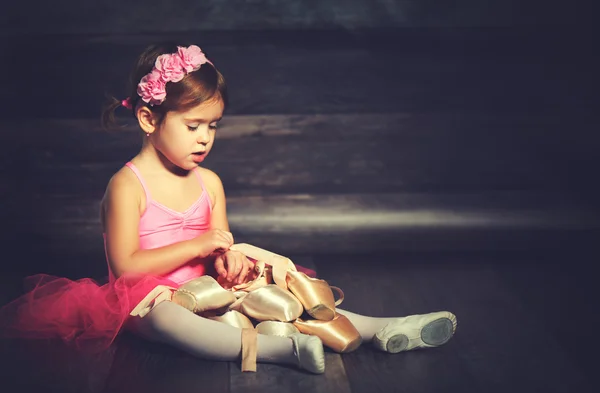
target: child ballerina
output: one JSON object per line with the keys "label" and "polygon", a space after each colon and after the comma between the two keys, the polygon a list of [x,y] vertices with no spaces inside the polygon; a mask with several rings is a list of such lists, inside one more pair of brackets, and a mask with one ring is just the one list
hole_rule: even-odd
{"label": "child ballerina", "polygon": [[[268,328],[253,336],[246,334],[250,331],[191,311],[169,297],[164,302],[149,294],[159,288],[180,289],[203,278],[218,277],[217,290],[239,286],[257,279],[256,260],[236,246],[228,224],[224,188],[218,176],[201,165],[214,145],[217,126],[228,103],[225,79],[198,46],[157,45],[148,47],[139,57],[131,75],[131,97],[108,106],[103,114],[105,122],[112,123],[114,110],[122,105],[130,110],[144,134],[141,150],[111,178],[101,204],[101,215],[110,282],[102,287],[87,279],[75,282],[48,276],[36,276],[38,294],[21,298],[11,304],[10,312],[20,314],[15,323],[4,330],[35,337],[42,331],[57,331],[61,337],[88,343],[103,337],[102,346],[109,345],[121,329],[126,328],[149,340],[168,344],[201,358],[225,361],[244,360],[292,365],[316,374],[325,372],[323,341],[318,334],[305,334],[319,330],[303,329],[300,318],[294,325],[300,327],[286,334],[269,333]],[[395,318],[374,318],[335,308],[335,319],[344,318],[359,335],[352,349],[361,343],[372,343],[376,349],[391,353],[442,345],[453,336],[456,326],[456,316],[446,311]],[[66,316],[56,309],[66,296],[70,301],[72,312]],[[131,311],[149,298],[153,302],[143,314]],[[15,312],[25,304],[36,304],[35,312]],[[82,312],[95,323],[80,326]],[[265,307],[272,301],[266,298]]]}

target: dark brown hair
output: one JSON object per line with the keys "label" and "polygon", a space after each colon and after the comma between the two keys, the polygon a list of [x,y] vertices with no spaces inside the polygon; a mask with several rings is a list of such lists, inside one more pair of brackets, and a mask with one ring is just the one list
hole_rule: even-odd
{"label": "dark brown hair", "polygon": [[[211,63],[205,63],[197,70],[185,75],[181,81],[174,83],[170,82],[166,84],[166,99],[161,104],[152,106],[142,101],[137,92],[137,85],[144,76],[151,72],[158,56],[177,52],[177,47],[188,45],[166,44],[148,46],[138,58],[131,73],[129,83],[129,89],[132,107],[131,112],[135,117],[136,106],[141,104],[149,108],[158,119],[160,125],[168,111],[185,111],[211,99],[220,98],[226,108],[228,104],[227,86],[224,77]],[[103,127],[107,129],[117,128],[114,111],[121,106],[121,100],[110,96],[103,110],[101,119]]]}

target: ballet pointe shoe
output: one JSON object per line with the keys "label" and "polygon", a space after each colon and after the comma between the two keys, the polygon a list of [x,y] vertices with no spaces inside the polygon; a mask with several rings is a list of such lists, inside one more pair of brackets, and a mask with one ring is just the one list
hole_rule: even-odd
{"label": "ballet pointe shoe", "polygon": [[218,315],[206,315],[207,318],[213,320],[221,322],[237,328],[244,329],[253,329],[254,326],[250,319],[241,313],[235,310],[230,310]]}
{"label": "ballet pointe shoe", "polygon": [[273,321],[264,321],[257,324],[256,329],[259,334],[275,336],[288,337],[292,334],[299,333],[298,329],[291,323],[287,322]]}
{"label": "ballet pointe shoe", "polygon": [[354,351],[361,345],[362,341],[361,335],[348,318],[340,314],[336,314],[335,318],[331,321],[313,320],[306,320],[298,319],[293,323],[301,333],[317,336],[322,340],[323,344],[338,353],[346,353]]}
{"label": "ballet pointe shoe", "polygon": [[374,346],[378,349],[390,353],[396,353],[413,349],[435,347],[445,344],[453,335],[456,329],[457,321],[455,314],[445,311],[426,314],[402,317],[388,323],[385,327],[375,334],[372,341]]}
{"label": "ballet pointe shoe", "polygon": [[288,291],[284,290],[275,284],[270,284],[253,291],[245,294],[233,303],[229,308],[240,312],[250,317],[260,321],[271,320],[284,322],[288,322],[296,319],[302,314],[303,310],[302,304]]}
{"label": "ballet pointe shoe", "polygon": [[233,293],[222,288],[212,276],[201,276],[185,283],[174,292],[172,296],[171,301],[195,313],[200,313],[211,310],[219,309],[228,306],[236,301],[236,297]]}
{"label": "ballet pointe shoe", "polygon": [[325,370],[325,362],[323,344],[319,337],[307,335],[300,333],[294,333],[289,336],[293,342],[294,353],[298,360],[298,366],[303,369],[315,374],[323,374]]}
{"label": "ballet pointe shoe", "polygon": [[[325,281],[321,279],[311,278],[302,272],[294,271],[288,271],[286,279],[288,288],[296,297],[300,302],[308,314],[315,319],[327,321],[333,320],[336,314],[334,308],[343,301],[344,296],[342,291],[336,287],[332,287]],[[340,298],[336,302],[331,288],[338,291]]]}

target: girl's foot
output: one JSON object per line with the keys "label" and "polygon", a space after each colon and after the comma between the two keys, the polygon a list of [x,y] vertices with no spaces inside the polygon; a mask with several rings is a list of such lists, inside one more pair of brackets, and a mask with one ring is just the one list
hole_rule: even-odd
{"label": "girl's foot", "polygon": [[396,319],[390,322],[373,337],[373,345],[380,350],[391,353],[395,353],[420,348],[436,347],[446,343],[453,335],[456,329],[457,321],[455,314],[445,311],[419,315],[415,315]]}
{"label": "girl's foot", "polygon": [[289,336],[292,339],[294,348],[294,353],[298,360],[299,367],[310,372],[317,374],[322,374],[325,370],[325,364],[323,344],[318,337],[299,333],[294,333]]}

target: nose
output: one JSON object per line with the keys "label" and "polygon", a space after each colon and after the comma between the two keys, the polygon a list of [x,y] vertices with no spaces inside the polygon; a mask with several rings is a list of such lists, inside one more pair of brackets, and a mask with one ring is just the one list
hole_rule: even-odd
{"label": "nose", "polygon": [[208,125],[206,126],[199,127],[198,131],[197,142],[201,144],[207,144],[210,140],[210,136],[209,129]]}

